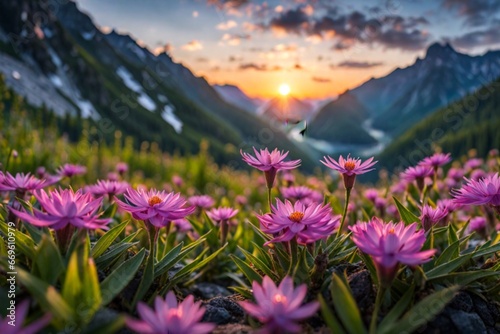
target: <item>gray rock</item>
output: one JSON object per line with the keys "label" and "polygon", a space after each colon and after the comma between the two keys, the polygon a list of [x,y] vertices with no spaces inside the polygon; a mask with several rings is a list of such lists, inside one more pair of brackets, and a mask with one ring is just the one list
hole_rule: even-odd
{"label": "gray rock", "polygon": [[242,308],[235,302],[228,298],[220,297],[216,297],[204,303],[204,307],[206,308],[206,311],[202,321],[207,322],[215,323],[219,325],[231,323],[237,323],[243,320],[245,314]]}
{"label": "gray rock", "polygon": [[455,309],[467,312],[472,312],[474,305],[473,301],[471,297],[468,293],[464,292],[459,292],[455,297],[450,303],[449,306]]}
{"label": "gray rock", "polygon": [[455,312],[449,312],[449,315],[453,323],[458,330],[458,334],[459,333],[467,334],[472,333],[478,334],[487,333],[487,330],[484,323],[481,318],[477,314],[473,313],[469,313],[462,311],[457,311]]}

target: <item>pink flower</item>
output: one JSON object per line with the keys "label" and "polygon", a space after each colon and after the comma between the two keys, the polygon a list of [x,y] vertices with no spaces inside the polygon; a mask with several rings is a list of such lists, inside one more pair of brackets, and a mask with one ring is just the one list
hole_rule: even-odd
{"label": "pink flower", "polygon": [[324,156],[324,161],[320,161],[327,167],[340,172],[343,175],[344,185],[346,189],[352,189],[354,185],[356,176],[362,174],[366,173],[375,169],[376,168],[372,168],[378,161],[373,161],[373,157],[369,158],[364,162],[361,161],[361,159],[351,158],[349,154],[345,160],[342,155],[339,158],[338,162],[332,158],[328,156]]}
{"label": "pink flower", "polygon": [[29,302],[27,299],[16,305],[15,320],[15,326],[8,323],[13,320],[7,316],[6,318],[0,319],[0,333],[5,334],[35,334],[40,332],[44,327],[48,325],[51,320],[52,316],[50,314],[46,314],[37,320],[33,321],[28,326],[23,326],[29,310]]}
{"label": "pink flower", "polygon": [[448,216],[449,212],[444,208],[439,206],[435,208],[428,205],[424,205],[422,209],[420,218],[422,226],[426,232],[433,226],[437,224]]}
{"label": "pink flower", "polygon": [[287,200],[284,203],[277,199],[276,206],[272,206],[272,213],[257,216],[260,222],[262,231],[269,234],[273,234],[275,237],[265,244],[288,241],[296,238],[299,243],[305,244],[312,243],[318,240],[329,236],[339,225],[340,217],[332,217],[332,211],[330,205],[322,205],[322,203],[313,203],[306,205],[299,201],[293,204]]}
{"label": "pink flower", "polygon": [[481,167],[483,164],[483,160],[478,158],[471,158],[473,159],[469,159],[464,165],[464,169],[468,171]]}
{"label": "pink flower", "polygon": [[7,172],[6,175],[2,174],[3,177],[0,177],[0,191],[14,191],[19,194],[24,194],[28,192],[32,192],[36,190],[41,189],[50,185],[58,181],[56,179],[52,182],[45,180],[37,178],[29,173],[26,174],[22,173],[18,173],[14,176]]}
{"label": "pink flower", "polygon": [[203,208],[204,209],[212,207],[215,203],[214,199],[211,197],[207,195],[201,195],[197,196],[192,196],[188,198],[188,203],[199,208]]}
{"label": "pink flower", "polygon": [[113,181],[105,180],[98,180],[96,184],[87,187],[87,191],[91,193],[95,196],[102,196],[106,195],[111,197],[116,195],[120,195],[124,193],[131,186],[126,182]]}
{"label": "pink flower", "polygon": [[201,302],[194,302],[194,298],[191,294],[178,305],[174,292],[170,292],[166,295],[165,300],[158,296],[155,298],[154,309],[149,308],[145,303],[140,302],[136,308],[141,320],[126,318],[126,325],[135,332],[142,334],[201,334],[210,333],[217,325],[209,323],[200,323],[205,311],[204,307],[201,307]]}
{"label": "pink flower", "polygon": [[254,147],[253,149],[255,154],[255,157],[247,153],[240,150],[240,154],[242,155],[244,161],[251,166],[255,168],[265,172],[266,182],[269,189],[273,187],[274,181],[277,171],[282,170],[290,170],[296,168],[300,165],[301,160],[285,161],[284,160],[288,155],[289,152],[278,151],[278,149],[275,149],[270,153],[267,148],[259,151]]}
{"label": "pink flower", "polygon": [[416,223],[407,226],[402,222],[395,224],[391,222],[386,223],[375,217],[369,223],[357,223],[356,225],[349,227],[352,232],[352,239],[359,249],[372,257],[377,268],[380,284],[385,287],[389,286],[396,275],[399,265],[403,264],[412,266],[421,264],[430,260],[430,257],[434,254],[436,250],[430,250],[420,251],[426,239],[425,234],[423,230],[416,231],[417,226]]}
{"label": "pink flower", "polygon": [[86,173],[87,172],[87,168],[85,166],[73,164],[65,164],[59,168],[57,173],[61,176],[69,177],[70,178],[76,175],[82,175]]}
{"label": "pink flower", "polygon": [[121,175],[125,174],[128,170],[129,168],[127,163],[123,162],[118,162],[116,166],[116,171]]}
{"label": "pink flower", "polygon": [[254,281],[252,286],[256,304],[246,301],[238,302],[251,316],[256,318],[265,325],[263,329],[258,332],[262,334],[267,333],[271,334],[280,332],[297,333],[301,332],[301,326],[295,323],[308,318],[316,313],[319,307],[319,302],[312,302],[301,306],[307,293],[307,286],[304,284],[294,289],[292,277],[285,277],[278,287],[275,284],[268,276],[265,276],[261,285]]}
{"label": "pink flower", "polygon": [[453,190],[452,193],[455,199],[455,203],[462,205],[489,205],[496,208],[500,207],[500,178],[498,173],[496,173],[478,181],[465,178],[467,182],[461,189]]}
{"label": "pink flower", "polygon": [[184,182],[183,179],[179,176],[178,175],[174,175],[172,178],[172,182],[175,186],[179,187],[183,187],[182,186]]}
{"label": "pink flower", "polygon": [[148,222],[157,228],[160,228],[169,225],[172,221],[183,218],[193,213],[195,208],[190,206],[186,207],[187,202],[179,193],[160,191],[153,189],[146,191],[142,189],[136,190],[129,188],[124,195],[126,202],[115,199],[118,206],[124,210],[130,212],[135,219]]}
{"label": "pink flower", "polygon": [[192,226],[190,222],[186,219],[185,218],[181,218],[181,219],[174,220],[173,223],[177,230],[178,231],[182,232],[186,232],[192,230]]}
{"label": "pink flower", "polygon": [[364,193],[364,197],[372,202],[376,202],[374,201],[378,198],[379,194],[378,190],[373,188],[368,188],[370,189],[366,189]]}
{"label": "pink flower", "polygon": [[33,209],[33,214],[11,208],[12,211],[21,219],[39,227],[49,227],[55,230],[59,230],[64,228],[69,225],[79,228],[92,229],[104,228],[112,219],[98,219],[99,215],[98,211],[102,202],[102,198],[94,199],[90,193],[84,194],[81,189],[74,193],[72,189],[61,189],[52,191],[47,194],[44,190],[35,191],[34,195],[43,210]]}
{"label": "pink flower", "polygon": [[458,168],[450,168],[447,175],[448,177],[453,179],[454,181],[458,182],[462,179],[465,174],[463,170]]}
{"label": "pink flower", "polygon": [[211,220],[212,220],[219,223],[223,221],[227,221],[232,218],[237,214],[239,210],[228,207],[218,207],[220,208],[215,208],[207,212],[207,214]]}
{"label": "pink flower", "polygon": [[431,156],[426,158],[418,164],[425,167],[430,167],[435,169],[448,163],[451,161],[451,155],[450,153],[446,154],[440,153],[435,153],[435,154]]}
{"label": "pink flower", "polygon": [[413,167],[410,167],[405,170],[401,175],[402,178],[410,182],[416,181],[418,187],[421,192],[424,188],[425,184],[425,178],[431,176],[434,172],[432,168],[424,166],[417,166]]}
{"label": "pink flower", "polygon": [[292,186],[290,187],[284,187],[280,188],[281,192],[286,199],[303,202],[305,204],[313,202],[323,202],[323,197],[321,193],[305,186]]}
{"label": "pink flower", "polygon": [[486,218],[482,217],[475,217],[471,219],[469,223],[468,228],[469,233],[473,232],[477,232],[479,235],[484,236],[486,233],[487,222]]}

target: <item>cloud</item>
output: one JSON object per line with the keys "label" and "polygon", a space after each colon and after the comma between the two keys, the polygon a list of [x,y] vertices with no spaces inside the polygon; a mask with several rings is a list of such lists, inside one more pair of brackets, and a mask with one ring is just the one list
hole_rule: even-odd
{"label": "cloud", "polygon": [[293,68],[295,70],[305,70],[305,69],[301,64],[297,63],[296,63]]}
{"label": "cloud", "polygon": [[265,71],[278,71],[282,70],[282,67],[278,66],[269,67],[265,64],[247,63],[243,63],[245,64],[240,64],[239,69],[240,70],[246,70]]}
{"label": "cloud", "polygon": [[377,67],[383,65],[383,62],[375,62],[355,61],[345,61],[343,62],[342,62],[337,65],[332,65],[329,67],[334,68],[350,68],[363,69]]}
{"label": "cloud", "polygon": [[247,40],[251,39],[251,36],[247,34],[231,34],[227,33],[223,35],[221,44],[224,45],[225,43],[231,46],[236,46],[240,44],[242,40]]}
{"label": "cloud", "polygon": [[290,33],[301,34],[303,30],[308,28],[309,22],[309,18],[306,12],[301,7],[282,12],[276,17],[271,20],[268,26],[273,30],[280,33]]}
{"label": "cloud", "polygon": [[204,49],[202,43],[197,40],[193,40],[188,43],[182,46],[181,49],[188,51],[196,51]]}
{"label": "cloud", "polygon": [[230,9],[233,8],[239,8],[244,6],[250,3],[252,1],[248,0],[207,0],[207,4],[214,5],[220,8]]}
{"label": "cloud", "polygon": [[259,24],[265,29],[274,31],[283,34],[292,34],[305,36],[308,41],[315,43],[326,40],[334,40],[333,50],[349,49],[357,43],[368,44],[379,44],[387,48],[397,48],[405,50],[420,50],[425,48],[431,36],[420,27],[430,24],[425,17],[404,17],[397,15],[370,17],[361,12],[356,10],[343,14],[336,8],[330,8],[327,12],[310,9],[310,5],[305,6],[301,5],[296,8],[287,10],[277,14],[266,24]]}
{"label": "cloud", "polygon": [[298,48],[296,44],[290,43],[292,44],[279,44],[275,45],[272,49],[272,51],[281,52],[294,52],[298,50]]}
{"label": "cloud", "polygon": [[475,27],[484,25],[490,22],[493,17],[500,12],[500,1],[496,0],[443,0],[443,6],[450,10],[455,10],[461,16],[465,18],[465,23],[466,25]]}
{"label": "cloud", "polygon": [[328,78],[322,77],[313,76],[311,79],[313,81],[319,83],[330,83],[332,80]]}
{"label": "cloud", "polygon": [[228,20],[230,21],[224,22],[219,23],[216,27],[216,29],[221,30],[227,30],[231,29],[235,27],[237,27],[238,24],[233,20]]}
{"label": "cloud", "polygon": [[481,46],[485,46],[500,45],[500,24],[496,25],[486,29],[469,32],[461,36],[452,39],[451,44],[455,47],[464,49],[468,49]]}
{"label": "cloud", "polygon": [[170,54],[174,49],[174,46],[169,43],[165,43],[167,44],[161,45],[157,47],[153,50],[153,54],[158,55],[162,53]]}
{"label": "cloud", "polygon": [[193,11],[192,13],[192,17],[197,18],[199,16],[199,12],[197,11]]}
{"label": "cloud", "polygon": [[196,62],[201,63],[208,63],[209,61],[209,59],[205,57],[198,57],[197,59],[196,57]]}

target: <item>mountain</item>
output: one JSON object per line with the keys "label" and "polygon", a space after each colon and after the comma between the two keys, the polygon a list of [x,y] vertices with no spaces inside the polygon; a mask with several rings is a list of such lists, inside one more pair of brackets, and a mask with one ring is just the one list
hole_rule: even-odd
{"label": "mountain", "polygon": [[390,144],[378,157],[383,166],[391,170],[404,168],[417,163],[425,157],[432,154],[436,146],[441,147],[443,152],[449,152],[456,158],[466,154],[470,149],[474,148],[479,156],[485,157],[489,150],[500,147],[500,115],[499,111],[500,105],[500,80],[496,80],[448,106],[437,111],[422,120]]}
{"label": "mountain", "polygon": [[340,95],[337,100],[331,102],[322,107],[314,118],[310,123],[307,134],[311,137],[327,141],[331,143],[347,143],[357,145],[375,145],[377,141],[364,129],[362,125],[364,121],[369,118],[370,114],[367,108],[349,91]]}
{"label": "mountain", "polygon": [[301,121],[310,119],[315,108],[309,103],[292,96],[281,96],[272,99],[265,104],[262,108],[261,116],[268,119],[282,123],[296,123]]}
{"label": "mountain", "polygon": [[232,85],[227,84],[225,85],[214,85],[213,87],[220,97],[228,103],[248,112],[253,113],[257,113],[259,107],[261,107],[264,102],[263,100],[255,98],[251,98],[242,91],[239,87]]}
{"label": "mountain", "polygon": [[[242,165],[238,152],[240,148],[247,149],[254,145],[263,145],[290,150],[291,156],[303,158],[303,167],[309,170],[314,164],[307,154],[278,130],[273,129],[272,141],[259,142],[259,133],[268,126],[263,120],[224,101],[204,78],[195,76],[190,70],[181,64],[174,62],[168,54],[155,55],[137,43],[131,36],[114,32],[105,35],[97,28],[90,17],[80,11],[74,2],[51,0],[44,2],[32,0],[4,0],[0,5],[0,72],[5,74],[6,83],[35,106],[45,106],[60,115],[68,113],[93,118],[96,122],[96,130],[102,137],[106,137],[118,130],[134,138],[138,146],[143,141],[154,141],[163,149],[170,152],[191,153],[199,151],[201,139],[209,139],[211,152],[215,161]],[[45,19],[39,20],[41,14]]]}
{"label": "mountain", "polygon": [[[311,129],[315,127],[315,131],[310,131],[310,136],[331,141],[335,139],[341,143],[351,144],[352,137],[337,135],[352,132],[358,134],[356,140],[361,143],[371,142],[370,133],[380,129],[385,135],[393,138],[403,133],[424,118],[435,111],[457,100],[500,77],[500,51],[491,51],[479,56],[471,56],[457,52],[448,44],[435,43],[429,47],[424,58],[418,58],[415,63],[405,68],[399,68],[384,77],[371,79],[356,88],[349,91],[353,104],[349,109],[359,108],[365,119],[360,120],[357,114],[340,115],[345,108],[347,102],[340,98],[328,104],[319,112],[310,125]],[[351,116],[356,120],[371,125],[370,130],[356,122],[346,131],[346,124]],[[336,116],[329,121],[329,115]]]}

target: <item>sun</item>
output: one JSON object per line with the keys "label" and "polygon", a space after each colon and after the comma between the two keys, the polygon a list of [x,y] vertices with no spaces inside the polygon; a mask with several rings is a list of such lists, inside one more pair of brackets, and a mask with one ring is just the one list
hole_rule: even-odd
{"label": "sun", "polygon": [[289,85],[284,83],[280,85],[278,90],[280,94],[280,95],[285,96],[289,95],[291,90]]}

